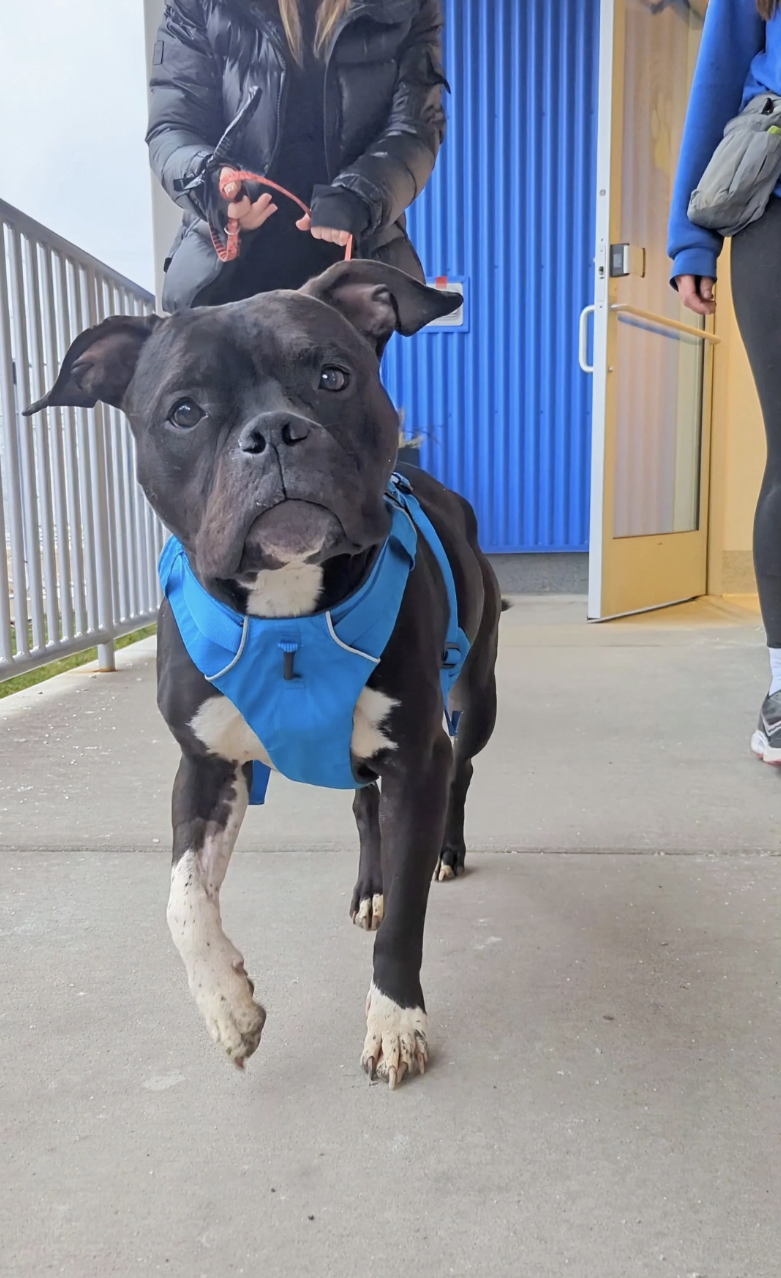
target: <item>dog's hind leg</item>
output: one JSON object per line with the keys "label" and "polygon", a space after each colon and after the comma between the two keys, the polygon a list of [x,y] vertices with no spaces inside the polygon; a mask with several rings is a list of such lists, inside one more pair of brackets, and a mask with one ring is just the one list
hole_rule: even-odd
{"label": "dog's hind leg", "polygon": [[353,810],[359,835],[360,849],[358,877],[351,900],[350,913],[353,924],[368,931],[376,931],[382,921],[384,910],[379,816],[380,796],[378,784],[374,783],[356,791],[353,806]]}
{"label": "dog's hind leg", "polygon": [[487,561],[482,561],[485,589],[485,603],[480,627],[452,697],[453,707],[461,710],[455,746],[453,779],[451,783],[445,837],[434,876],[440,881],[447,881],[464,874],[466,850],[464,835],[465,804],[473,773],[472,759],[487,746],[495,727],[497,706],[495,670],[498,641],[498,627],[502,606],[498,583]]}
{"label": "dog's hind leg", "polygon": [[474,769],[472,760],[487,744],[492,734],[496,715],[496,688],[493,675],[478,697],[471,698],[468,708],[463,711],[455,744],[455,762],[453,779],[451,783],[445,836],[435,875],[442,882],[464,874],[466,850],[464,834],[465,804]]}
{"label": "dog's hind leg", "polygon": [[265,1019],[264,1009],[254,999],[254,987],[245,971],[243,957],[223,932],[220,910],[219,893],[248,802],[249,768],[215,755],[183,755],[173,790],[173,860],[167,917],[173,940],[184,962],[191,991],[212,1036],[239,1068],[258,1046]]}

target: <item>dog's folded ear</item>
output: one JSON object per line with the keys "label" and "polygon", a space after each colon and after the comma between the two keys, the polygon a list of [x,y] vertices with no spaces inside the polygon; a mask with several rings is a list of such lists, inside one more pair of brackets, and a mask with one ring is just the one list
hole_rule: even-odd
{"label": "dog's folded ear", "polygon": [[463,304],[463,297],[458,293],[429,287],[394,267],[376,261],[358,259],[334,265],[321,275],[311,280],[301,289],[302,293],[315,297],[336,309],[372,344],[379,358],[394,331],[407,336],[415,334],[428,323],[452,313]]}
{"label": "dog's folded ear", "polygon": [[54,385],[41,399],[24,410],[24,416],[30,416],[49,406],[71,406],[92,408],[99,400],[119,409],[134,374],[137,362],[144,344],[161,321],[156,314],[142,317],[114,316],[80,334],[68,350]]}

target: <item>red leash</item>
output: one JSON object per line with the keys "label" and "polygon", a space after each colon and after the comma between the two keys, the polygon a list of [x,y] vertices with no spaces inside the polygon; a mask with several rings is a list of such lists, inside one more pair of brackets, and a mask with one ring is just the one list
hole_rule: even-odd
{"label": "red leash", "polygon": [[[250,181],[268,187],[291,200],[307,215],[311,215],[311,210],[305,203],[292,193],[269,179],[248,171],[233,172],[220,179],[220,195],[232,202],[237,202],[242,196],[241,184]],[[233,261],[239,256],[240,246],[240,226],[237,219],[227,218],[226,243],[223,245],[218,232],[210,221],[209,227],[212,243],[219,259],[223,263]],[[348,240],[345,249],[345,261],[351,260],[353,252],[353,235]],[[230,197],[225,194],[224,185],[239,185],[239,192]]]}

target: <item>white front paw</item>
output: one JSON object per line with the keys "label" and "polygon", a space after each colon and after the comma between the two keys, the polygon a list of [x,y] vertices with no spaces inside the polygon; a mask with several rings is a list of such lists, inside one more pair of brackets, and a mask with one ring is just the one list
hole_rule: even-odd
{"label": "white front paw", "polygon": [[266,1016],[265,1010],[254,999],[254,987],[245,971],[242,957],[225,937],[223,943],[209,948],[208,957],[196,960],[188,974],[190,988],[212,1037],[236,1066],[243,1068],[245,1060],[253,1054],[259,1045]]}
{"label": "white front paw", "polygon": [[428,1058],[426,1013],[419,1007],[403,1008],[381,992],[372,984],[367,999],[367,1032],[361,1060],[362,1067],[372,1078],[376,1070],[377,1076],[387,1081],[392,1091],[409,1071],[424,1074]]}

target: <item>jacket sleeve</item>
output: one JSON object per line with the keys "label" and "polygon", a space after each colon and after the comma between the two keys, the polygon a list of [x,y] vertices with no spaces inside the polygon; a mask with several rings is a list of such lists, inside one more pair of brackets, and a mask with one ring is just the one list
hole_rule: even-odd
{"label": "jacket sleeve", "polygon": [[[401,52],[399,71],[388,119],[381,133],[361,156],[334,179],[330,188],[318,188],[313,199],[313,224],[371,234],[396,221],[422,191],[432,173],[445,130],[445,117],[442,105],[442,87],[448,88],[441,62],[442,9],[440,0],[423,0]],[[342,198],[342,192],[349,192],[362,202]]]}
{"label": "jacket sleeve", "polygon": [[[191,209],[201,218],[205,217],[207,194],[204,186],[196,183],[203,174],[224,129],[220,72],[207,37],[201,0],[171,0],[166,6],[154,49],[152,73],[150,81],[151,103],[147,141],[152,169],[170,198],[184,209]],[[183,189],[192,183],[197,184],[188,193]]]}
{"label": "jacket sleeve", "polygon": [[759,16],[755,0],[711,0],[706,13],[701,44],[692,86],[673,191],[669,221],[668,252],[673,261],[672,278],[685,274],[716,279],[717,258],[722,248],[722,236],[690,222],[687,212],[690,199],[723,135],[724,127],[740,110],[744,90],[752,60],[765,45],[765,24]]}

